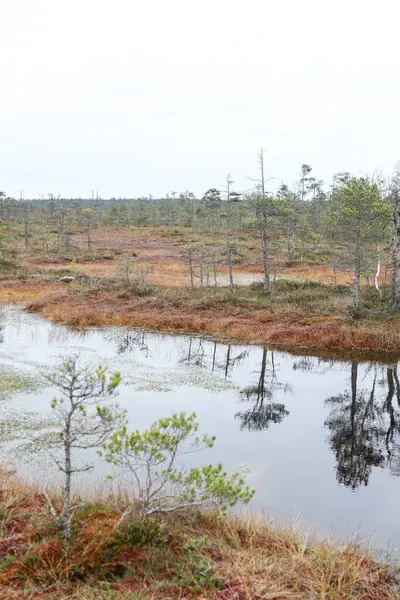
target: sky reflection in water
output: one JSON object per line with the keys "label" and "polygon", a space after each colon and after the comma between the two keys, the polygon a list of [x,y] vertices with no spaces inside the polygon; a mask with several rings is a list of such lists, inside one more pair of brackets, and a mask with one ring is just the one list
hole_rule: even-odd
{"label": "sky reflection in water", "polygon": [[[400,386],[397,365],[337,361],[270,351],[262,347],[219,343],[194,337],[165,335],[121,328],[92,329],[84,333],[53,325],[36,315],[27,314],[16,308],[4,309],[1,318],[0,368],[12,368],[30,375],[45,366],[56,364],[60,357],[79,352],[85,360],[96,363],[106,361],[112,369],[119,369],[124,377],[117,402],[126,409],[133,427],[145,427],[158,418],[177,411],[197,412],[202,431],[218,435],[215,448],[191,458],[191,464],[222,461],[228,469],[249,469],[249,482],[258,489],[251,508],[265,510],[273,518],[280,520],[296,517],[319,533],[345,537],[358,532],[362,539],[369,535],[381,547],[400,544],[400,520],[398,508],[400,492]],[[14,395],[7,405],[46,413],[53,394],[51,389],[40,389],[33,393]],[[98,481],[104,478],[107,467],[99,461],[95,472]]]}

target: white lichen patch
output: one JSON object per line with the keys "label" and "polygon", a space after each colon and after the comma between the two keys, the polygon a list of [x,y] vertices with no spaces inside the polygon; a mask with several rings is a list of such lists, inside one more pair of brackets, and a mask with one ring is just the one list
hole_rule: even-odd
{"label": "white lichen patch", "polygon": [[143,391],[166,392],[173,391],[175,388],[184,386],[199,388],[214,392],[222,392],[238,388],[232,381],[207,373],[200,369],[179,367],[179,369],[174,368],[166,369],[161,372],[148,372],[128,377],[127,383],[133,386],[136,391]]}
{"label": "white lichen patch", "polygon": [[44,381],[40,376],[22,372],[16,370],[4,365],[0,365],[0,400],[4,400],[14,395],[21,393],[33,392],[44,386]]}

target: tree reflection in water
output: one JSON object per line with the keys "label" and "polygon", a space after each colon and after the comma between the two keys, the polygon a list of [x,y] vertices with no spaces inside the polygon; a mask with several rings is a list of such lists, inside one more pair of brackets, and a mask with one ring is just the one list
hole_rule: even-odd
{"label": "tree reflection in water", "polygon": [[[202,338],[189,338],[187,346],[182,349],[181,356],[178,363],[209,369],[213,372],[217,369],[224,372],[225,379],[227,378],[231,370],[245,358],[248,356],[248,350],[242,351],[238,353],[232,353],[232,344],[226,345],[225,359],[221,362],[217,362],[217,351],[218,343],[214,341],[210,357],[204,346]],[[224,348],[224,343],[219,345]]]}
{"label": "tree reflection in water", "polygon": [[367,486],[373,467],[389,468],[392,474],[400,475],[400,386],[396,367],[390,367],[383,370],[382,386],[387,387],[387,392],[383,398],[377,398],[377,377],[379,369],[378,365],[371,365],[374,374],[370,391],[358,388],[358,365],[354,360],[351,364],[351,389],[326,400],[326,404],[330,407],[331,411],[324,424],[329,429],[329,441],[336,458],[336,474],[338,482],[355,490],[362,485]]}
{"label": "tree reflection in water", "polygon": [[[329,413],[324,423],[329,434],[328,441],[336,460],[336,476],[339,483],[354,490],[363,485],[367,487],[373,467],[387,468],[394,475],[400,475],[400,384],[396,366],[382,367],[374,363],[370,364],[361,380],[361,366],[354,360],[350,365],[350,386],[343,392],[324,401]],[[264,347],[261,351],[261,363],[257,381],[241,389],[240,398],[243,403],[251,403],[251,407],[239,411],[234,415],[240,422],[240,430],[255,431],[267,430],[271,423],[280,423],[290,414],[283,402],[274,402],[275,391],[279,390],[285,392],[291,390],[290,386],[278,381],[273,352]],[[197,336],[186,340],[182,348],[179,363],[205,369],[213,372],[218,371],[227,379],[237,367],[250,353],[232,344],[220,344],[215,341],[210,344]],[[304,356],[293,358],[292,371],[302,371],[323,375],[332,368],[335,361]],[[136,348],[147,354],[149,349],[146,343],[144,332],[126,331],[117,339],[117,354],[131,352]],[[370,380],[369,389],[365,389],[365,380]]]}
{"label": "tree reflection in water", "polygon": [[324,423],[330,433],[330,445],[336,457],[336,473],[338,482],[355,490],[362,484],[367,485],[371,471],[373,466],[381,466],[385,460],[380,444],[380,439],[383,434],[382,412],[375,404],[376,374],[375,374],[370,395],[366,396],[365,390],[358,391],[358,365],[354,360],[351,364],[351,390],[330,398],[325,401],[331,408],[331,413]]}
{"label": "tree reflection in water", "polygon": [[239,418],[241,422],[241,430],[246,429],[250,431],[259,431],[268,429],[270,423],[280,423],[290,413],[286,409],[284,404],[272,402],[273,394],[275,389],[280,388],[287,392],[291,386],[283,386],[277,381],[273,352],[271,352],[271,361],[272,365],[271,378],[267,388],[266,385],[267,362],[267,349],[263,348],[260,375],[256,385],[246,387],[241,392],[241,400],[254,403],[253,408],[236,413],[235,418]]}
{"label": "tree reflection in water", "polygon": [[[389,418],[389,424],[385,436],[385,444],[387,455],[387,461],[391,472],[395,475],[400,475],[400,384],[397,372],[397,367],[392,367],[387,369],[388,392],[383,407]],[[396,394],[396,407],[394,403],[394,397]]]}
{"label": "tree reflection in water", "polygon": [[[179,361],[180,364],[195,365],[193,366],[205,367],[206,357],[204,346],[201,338],[194,338],[194,341],[190,336],[187,350]],[[197,341],[197,347],[195,345]]]}
{"label": "tree reflection in water", "polygon": [[132,352],[136,347],[148,357],[149,352],[149,348],[145,341],[146,337],[146,332],[141,332],[131,331],[127,330],[117,338],[117,354],[123,354]]}
{"label": "tree reflection in water", "polygon": [[[243,351],[233,357],[232,352],[232,348],[231,344],[228,344],[227,349],[225,361],[223,368],[226,380],[229,374],[229,370],[232,369],[246,357],[248,356],[248,351]],[[223,367],[219,364],[219,368]]]}

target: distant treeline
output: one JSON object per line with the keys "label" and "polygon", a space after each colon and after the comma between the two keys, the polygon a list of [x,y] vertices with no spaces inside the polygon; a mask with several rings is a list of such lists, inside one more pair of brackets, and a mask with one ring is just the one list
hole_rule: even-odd
{"label": "distant treeline", "polygon": [[[224,250],[232,287],[232,265],[237,250],[238,230],[251,231],[260,243],[260,252],[264,273],[264,291],[269,293],[271,262],[277,250],[281,253],[284,245],[287,261],[314,262],[318,261],[331,264],[334,272],[339,269],[350,270],[354,275],[354,310],[358,312],[360,304],[360,283],[363,277],[374,282],[378,294],[382,294],[379,284],[382,264],[390,274],[390,307],[400,304],[400,288],[398,280],[398,249],[400,242],[400,166],[389,179],[378,173],[372,176],[356,177],[347,172],[338,173],[333,176],[331,185],[327,186],[313,174],[312,166],[305,164],[301,165],[298,183],[293,190],[283,182],[275,194],[267,192],[263,152],[258,157],[259,177],[252,180],[252,189],[244,193],[234,189],[232,178],[228,175],[223,189],[209,188],[200,199],[188,191],[168,194],[163,198],[102,199],[97,195],[91,199],[73,198],[66,199],[52,193],[45,198],[17,201],[0,192],[0,219],[9,231],[15,226],[23,226],[25,246],[28,250],[33,231],[39,229],[44,251],[48,246],[47,232],[57,233],[56,252],[69,247],[71,232],[78,227],[86,229],[88,250],[91,251],[91,230],[99,226],[124,227],[169,227],[173,234],[184,228],[219,236],[217,254],[221,253],[221,233],[224,234]],[[204,253],[200,242],[184,249],[187,262],[197,259],[202,262]]]}

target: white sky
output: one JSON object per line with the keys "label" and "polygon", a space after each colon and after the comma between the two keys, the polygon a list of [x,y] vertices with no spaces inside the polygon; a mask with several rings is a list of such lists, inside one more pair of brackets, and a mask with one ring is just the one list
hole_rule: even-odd
{"label": "white sky", "polygon": [[328,182],[335,171],[370,172],[379,166],[390,172],[400,157],[400,85],[399,0],[247,0],[243,1],[141,0],[0,0],[0,189],[16,197],[23,188],[26,198],[52,192],[67,196],[89,196],[94,188],[102,197],[119,196],[157,195],[188,189],[199,195],[210,187],[220,187],[230,171],[238,191],[250,187],[246,176],[255,176],[257,154],[261,146],[266,150],[266,173],[293,186],[302,162],[312,164],[316,176]]}

